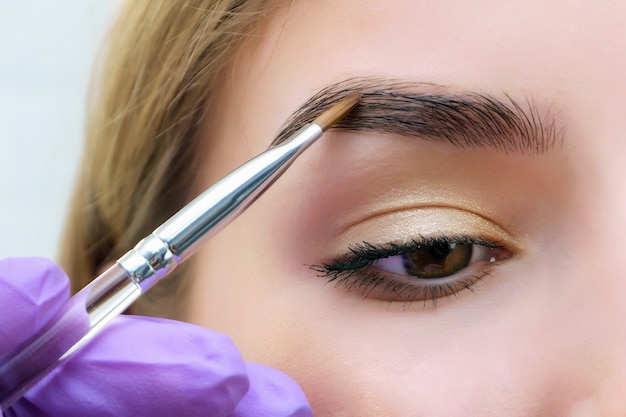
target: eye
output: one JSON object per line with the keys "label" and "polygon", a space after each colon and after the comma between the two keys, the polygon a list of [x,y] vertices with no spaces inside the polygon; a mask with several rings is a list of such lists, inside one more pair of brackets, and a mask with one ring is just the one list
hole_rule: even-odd
{"label": "eye", "polygon": [[311,267],[321,277],[326,277],[328,281],[352,291],[356,290],[362,296],[391,302],[400,301],[405,303],[430,300],[435,304],[437,299],[451,295],[464,290],[471,290],[474,284],[486,276],[502,261],[506,260],[513,255],[500,244],[483,239],[465,236],[445,237],[425,238],[402,244],[390,243],[378,246],[365,242],[349,248],[349,253],[330,262]]}
{"label": "eye", "polygon": [[474,263],[480,261],[491,262],[495,261],[491,248],[469,243],[461,243],[439,240],[431,243],[415,243],[416,247],[396,256],[392,256],[372,261],[371,266],[381,270],[404,276],[411,276],[425,279],[442,278],[452,275]]}

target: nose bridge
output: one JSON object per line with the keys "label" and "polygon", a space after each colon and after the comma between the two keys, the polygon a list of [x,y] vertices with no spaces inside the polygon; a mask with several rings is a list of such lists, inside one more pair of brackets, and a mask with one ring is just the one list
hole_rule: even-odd
{"label": "nose bridge", "polygon": [[572,282],[572,300],[576,300],[571,310],[580,309],[576,316],[579,322],[575,337],[585,346],[579,366],[580,372],[588,372],[589,397],[577,403],[577,412],[572,415],[626,416],[626,331],[626,121],[604,114],[603,123],[595,125],[581,148],[585,150],[575,171],[579,172],[573,190],[568,249],[572,252],[569,270]]}
{"label": "nose bridge", "polygon": [[[626,113],[621,103],[623,96],[602,90],[588,95],[589,101],[584,104],[581,96],[577,96],[575,131],[571,132],[571,137],[565,139],[566,149],[571,152],[569,162],[572,174],[571,191],[571,206],[569,210],[574,216],[574,226],[580,228],[581,235],[576,238],[590,240],[586,251],[597,255],[597,267],[607,267],[612,272],[618,272],[620,264],[626,262],[626,244],[622,244],[626,236]],[[566,146],[569,140],[574,147]]]}
{"label": "nose bridge", "polygon": [[595,257],[595,265],[615,284],[626,283],[626,117],[621,117],[619,121],[614,118],[608,119],[606,124],[598,127],[594,139],[588,144],[589,152],[584,157],[589,160],[582,165],[586,168],[583,174],[586,178],[579,190],[581,205],[586,212],[583,217],[587,219],[588,226],[584,229],[589,238],[589,249]]}

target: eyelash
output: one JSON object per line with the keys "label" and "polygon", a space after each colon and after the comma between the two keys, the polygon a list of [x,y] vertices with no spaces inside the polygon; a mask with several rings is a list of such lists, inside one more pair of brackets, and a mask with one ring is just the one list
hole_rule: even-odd
{"label": "eyelash", "polygon": [[[317,272],[317,276],[327,279],[327,283],[334,282],[336,286],[342,286],[348,290],[355,290],[365,298],[376,298],[388,301],[389,303],[401,301],[407,306],[416,301],[423,301],[425,307],[429,301],[435,307],[439,299],[453,295],[457,296],[458,292],[465,290],[474,291],[474,284],[490,275],[492,270],[500,265],[500,261],[508,259],[513,255],[499,242],[491,241],[479,237],[463,236],[442,236],[440,237],[424,237],[404,244],[388,243],[378,246],[365,242],[348,247],[349,252],[329,262],[318,265],[308,265],[311,269]],[[468,273],[463,271],[473,267],[471,262],[449,276],[441,278],[422,278],[410,275],[399,275],[379,269],[374,264],[377,260],[398,256],[404,256],[426,246],[443,245],[460,245],[478,246],[489,251],[491,255],[489,261],[483,261],[479,268],[474,264],[474,271]],[[456,277],[460,273],[465,275]]]}

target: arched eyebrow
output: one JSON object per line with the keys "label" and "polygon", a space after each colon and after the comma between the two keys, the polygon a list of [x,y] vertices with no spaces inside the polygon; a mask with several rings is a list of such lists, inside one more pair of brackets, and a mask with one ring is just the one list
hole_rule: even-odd
{"label": "arched eyebrow", "polygon": [[457,91],[451,88],[435,84],[374,78],[352,78],[328,86],[317,93],[292,114],[272,143],[278,144],[287,139],[303,125],[310,122],[336,102],[356,93],[361,96],[361,101],[350,114],[333,128],[354,131],[366,131],[416,137],[427,140],[442,142],[461,148],[490,148],[505,153],[531,153],[540,154],[561,145],[563,136],[562,129],[558,129],[550,106],[544,106],[541,113],[532,100],[527,98],[521,103],[505,93],[501,99],[478,92]]}

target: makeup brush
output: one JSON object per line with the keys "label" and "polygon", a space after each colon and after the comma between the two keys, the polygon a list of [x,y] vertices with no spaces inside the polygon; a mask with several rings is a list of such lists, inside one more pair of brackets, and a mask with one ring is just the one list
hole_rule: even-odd
{"label": "makeup brush", "polygon": [[0,408],[5,410],[41,379],[90,340],[109,322],[124,311],[145,292],[192,255],[200,245],[237,217],[265,191],[291,164],[296,158],[328,129],[344,117],[359,102],[359,97],[355,95],[340,101],[282,143],[272,147],[226,176],[193,200],[123,256],[113,265],[70,299],[44,328],[16,351],[2,357],[0,361]]}

